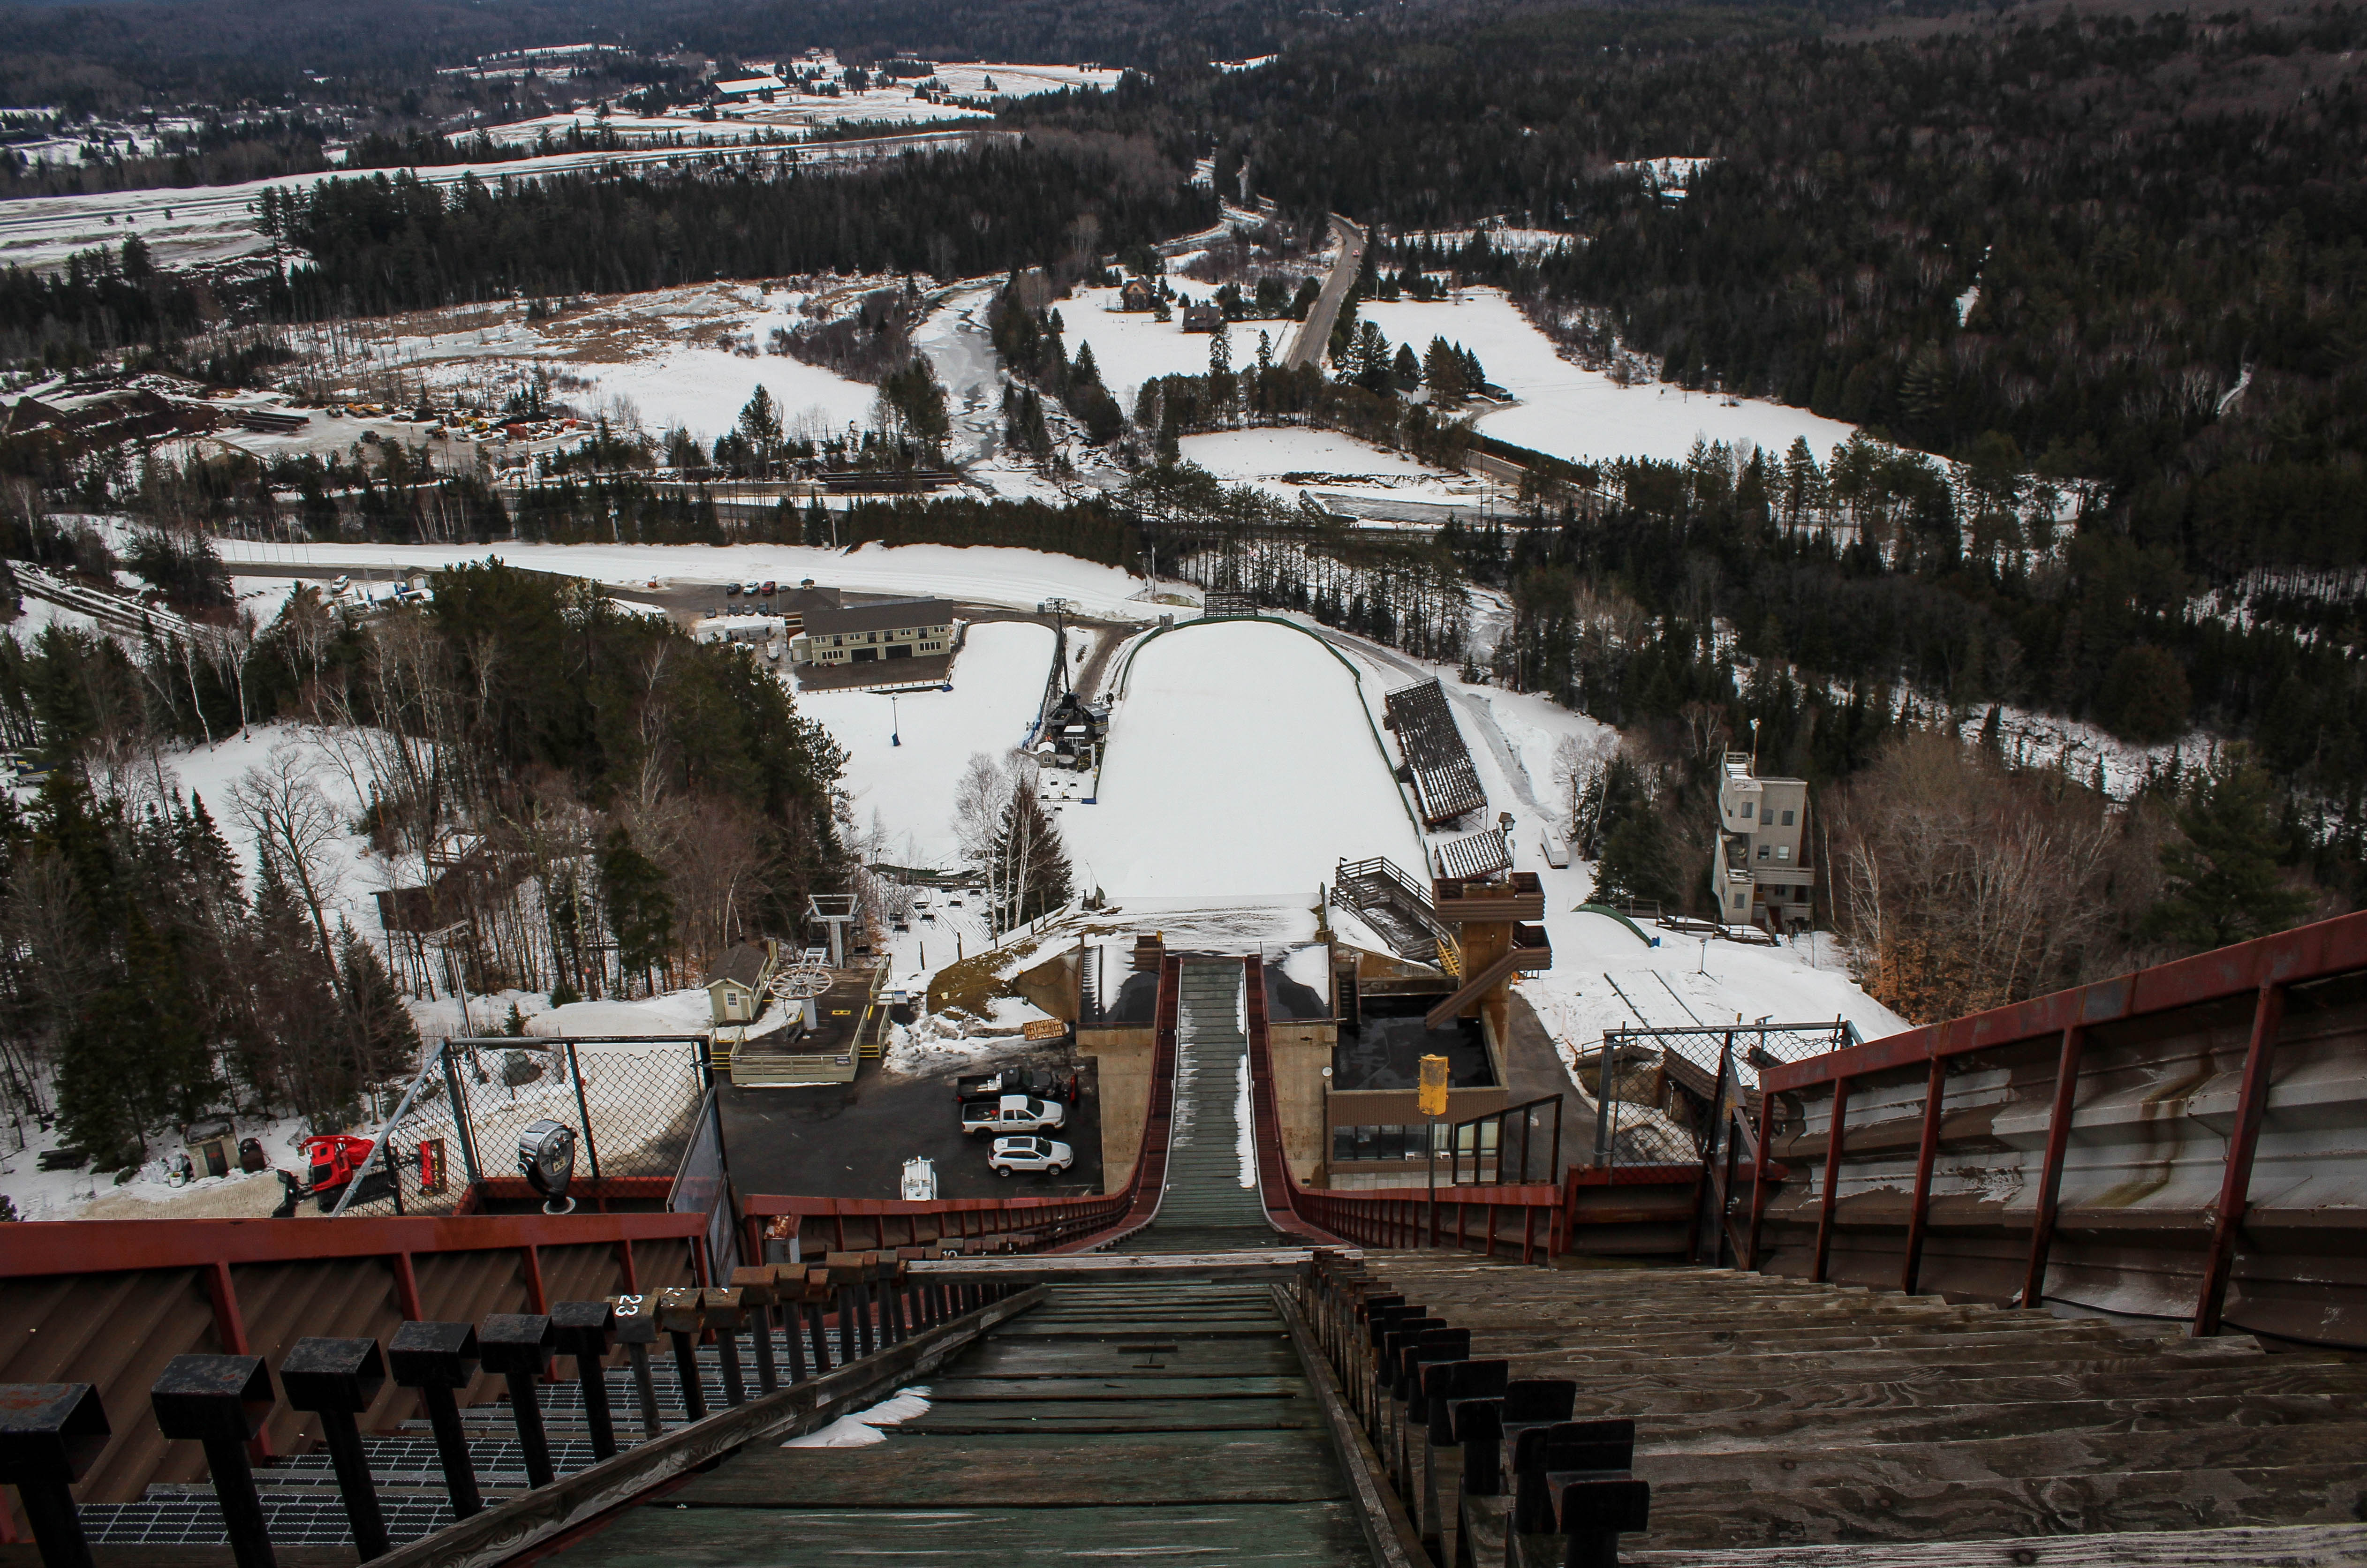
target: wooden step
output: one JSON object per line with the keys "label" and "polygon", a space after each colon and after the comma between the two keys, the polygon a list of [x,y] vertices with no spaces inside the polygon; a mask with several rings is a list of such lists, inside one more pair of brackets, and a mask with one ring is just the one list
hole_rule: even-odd
{"label": "wooden step", "polygon": [[2033,1478],[2303,1466],[2367,1461],[2367,1424],[2305,1423],[2264,1427],[2223,1424],[2186,1430],[2105,1434],[2044,1432],[1976,1441],[1863,1443],[1853,1439],[1845,1450],[1669,1452],[1639,1447],[1636,1472],[1656,1486],[1723,1483],[1758,1492],[1789,1492],[1818,1486],[1908,1488],[1926,1483],[1976,1483]]}
{"label": "wooden step", "polygon": [[894,1467],[880,1464],[866,1450],[773,1449],[752,1452],[674,1493],[668,1501],[689,1506],[772,1506],[792,1498],[799,1509],[949,1507],[1100,1508],[1122,1498],[1127,1507],[1220,1503],[1282,1504],[1320,1501],[1347,1495],[1340,1472],[1320,1438],[1279,1444],[1263,1433],[1255,1438],[1177,1432],[1079,1444],[1064,1433],[1038,1432],[1006,1437],[948,1437],[897,1444]]}
{"label": "wooden step", "polygon": [[2367,1507],[2367,1471],[2354,1461],[2326,1464],[2011,1479],[1989,1482],[1886,1481],[1876,1465],[1862,1480],[1782,1491],[1738,1488],[1728,1483],[1680,1483],[1653,1487],[1650,1531],[1633,1544],[1642,1547],[1745,1548],[1821,1542],[1912,1542],[2033,1535],[2354,1522]]}
{"label": "wooden step", "polygon": [[[2314,1365],[2282,1368],[2273,1359],[2262,1364],[2193,1368],[2148,1360],[2143,1371],[2060,1371],[2035,1374],[1988,1368],[1992,1376],[1901,1378],[1874,1382],[1832,1382],[1802,1386],[1738,1383],[1715,1386],[1658,1385],[1641,1380],[1614,1388],[1581,1381],[1577,1403],[1580,1416],[1671,1414],[1772,1414],[1846,1407],[1882,1409],[2135,1397],[2353,1393],[2367,1384],[2367,1370]],[[1574,1375],[1569,1363],[1515,1357],[1511,1369],[1514,1377]]]}

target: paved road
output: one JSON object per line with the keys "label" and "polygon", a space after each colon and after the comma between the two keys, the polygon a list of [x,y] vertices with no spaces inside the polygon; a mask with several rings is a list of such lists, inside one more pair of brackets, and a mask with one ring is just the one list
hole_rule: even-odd
{"label": "paved road", "polygon": [[1331,222],[1341,247],[1340,254],[1319,297],[1283,355],[1282,363],[1287,369],[1319,363],[1342,299],[1359,274],[1366,243],[1366,232],[1338,214],[1331,214]]}

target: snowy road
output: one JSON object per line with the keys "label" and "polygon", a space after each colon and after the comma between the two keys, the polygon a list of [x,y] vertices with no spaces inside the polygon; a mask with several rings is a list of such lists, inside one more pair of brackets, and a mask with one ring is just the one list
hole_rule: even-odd
{"label": "snowy road", "polygon": [[1328,343],[1342,299],[1358,275],[1367,239],[1365,231],[1336,213],[1330,220],[1341,247],[1340,255],[1305,321],[1300,324],[1281,361],[1285,369],[1319,363]]}

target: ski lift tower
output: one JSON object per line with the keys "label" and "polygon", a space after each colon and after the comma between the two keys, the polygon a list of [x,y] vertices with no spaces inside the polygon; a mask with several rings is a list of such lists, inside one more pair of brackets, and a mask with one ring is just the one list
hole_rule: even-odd
{"label": "ski lift tower", "polygon": [[1079,610],[1077,603],[1061,597],[1050,597],[1039,603],[1038,613],[1054,616],[1056,626],[1056,650],[1062,692],[1066,693],[1070,688],[1065,635],[1065,616]]}
{"label": "ski lift tower", "polygon": [[846,953],[845,928],[856,919],[855,894],[810,895],[808,919],[828,926],[831,966],[834,969],[844,968]]}

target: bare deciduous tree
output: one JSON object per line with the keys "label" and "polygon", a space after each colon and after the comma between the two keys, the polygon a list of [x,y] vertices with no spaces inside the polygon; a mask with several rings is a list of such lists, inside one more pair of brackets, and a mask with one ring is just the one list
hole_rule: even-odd
{"label": "bare deciduous tree", "polygon": [[333,987],[343,997],[343,982],[337,973],[328,910],[338,897],[342,879],[338,846],[344,831],[335,809],[308,777],[313,756],[309,749],[285,744],[275,748],[265,763],[248,771],[232,788],[232,803],[238,818],[255,837],[258,853],[266,858],[305,905],[319,939],[321,958]]}
{"label": "bare deciduous tree", "polygon": [[2014,773],[1945,732],[1925,732],[1902,738],[1844,793],[1834,815],[1832,874],[1838,913],[1862,951],[1863,982],[1871,994],[1911,1019],[1926,1020],[1976,1011],[2069,985],[2125,963],[2124,931],[2145,897],[2150,836],[2137,831],[2126,809],[2057,773]]}

